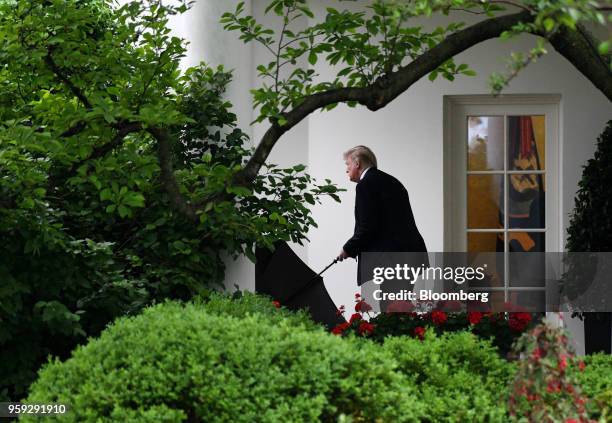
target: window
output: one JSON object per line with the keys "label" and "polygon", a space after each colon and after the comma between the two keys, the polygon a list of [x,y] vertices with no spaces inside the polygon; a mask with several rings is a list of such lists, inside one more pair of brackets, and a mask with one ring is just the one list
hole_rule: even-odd
{"label": "window", "polygon": [[[523,295],[531,302],[545,302],[543,285],[526,283],[530,278],[525,274],[544,271],[542,257],[509,254],[519,252],[532,253],[561,250],[559,220],[560,210],[558,188],[558,96],[503,96],[496,98],[488,96],[451,96],[445,98],[445,202],[445,251],[497,252],[501,258],[489,268],[493,297],[500,301],[516,300]],[[523,257],[519,264],[514,258],[518,256]],[[535,258],[531,264],[525,257]]]}

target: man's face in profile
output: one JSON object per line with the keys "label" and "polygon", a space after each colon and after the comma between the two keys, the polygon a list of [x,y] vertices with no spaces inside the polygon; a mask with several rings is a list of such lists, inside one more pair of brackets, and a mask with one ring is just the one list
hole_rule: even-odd
{"label": "man's face in profile", "polygon": [[346,167],[346,173],[348,174],[349,178],[352,182],[359,182],[360,176],[360,167],[359,163],[355,161],[349,156],[345,161]]}

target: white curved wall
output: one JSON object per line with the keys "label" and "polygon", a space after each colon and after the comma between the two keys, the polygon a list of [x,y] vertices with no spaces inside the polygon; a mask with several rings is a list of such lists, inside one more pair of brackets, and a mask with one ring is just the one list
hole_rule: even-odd
{"label": "white curved wall", "polygon": [[[307,163],[310,174],[319,179],[329,178],[348,190],[341,195],[341,205],[329,200],[313,208],[313,214],[320,227],[310,230],[308,248],[298,248],[298,253],[315,270],[321,270],[335,257],[353,229],[354,185],[347,181],[341,156],[342,152],[356,144],[367,144],[377,153],[380,168],[392,174],[402,181],[409,191],[415,218],[430,251],[443,251],[443,95],[489,94],[487,83],[489,73],[504,71],[505,61],[511,51],[526,51],[536,42],[530,36],[524,36],[509,42],[490,40],[472,48],[457,57],[456,63],[467,63],[479,73],[477,77],[458,77],[454,83],[439,79],[432,83],[425,77],[384,109],[373,113],[363,108],[351,109],[342,105],[330,112],[313,114],[280,140],[271,157],[271,161],[284,165]],[[612,115],[612,104],[587,80],[550,47],[550,53],[521,73],[504,92],[508,94],[561,94],[560,145],[562,160],[561,196],[564,234],[567,226],[583,164],[592,156],[596,138]],[[185,21],[177,26],[178,32],[184,34],[193,42],[186,63],[192,64],[202,59],[236,68],[236,80],[228,96],[236,106],[243,129],[254,117],[248,90],[259,83],[256,77],[255,65],[268,61],[264,48],[245,46],[238,42],[236,33],[224,33],[216,22],[223,11],[233,9],[237,1],[199,0]],[[356,287],[356,263],[350,259],[333,267],[325,275],[326,286],[337,304],[351,304]],[[253,289],[252,265],[243,261],[228,266],[228,284],[236,283],[245,288]],[[330,4],[336,7],[361,7],[356,3],[317,0],[310,2],[319,19]],[[265,0],[251,0],[246,7],[264,23],[274,22],[274,16],[264,15]],[[320,60],[315,67],[322,79],[332,79],[332,69]],[[262,125],[251,128],[254,143],[260,138],[266,128]],[[450,18],[422,21],[427,26],[449,23]],[[461,16],[466,21],[472,16]]]}

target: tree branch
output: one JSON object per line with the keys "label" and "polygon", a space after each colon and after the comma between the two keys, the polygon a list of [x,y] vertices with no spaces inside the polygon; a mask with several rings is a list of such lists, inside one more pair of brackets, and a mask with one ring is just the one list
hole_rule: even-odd
{"label": "tree branch", "polygon": [[587,78],[612,102],[612,72],[609,65],[606,61],[606,57],[600,55],[590,33],[582,26],[578,24],[576,32],[566,28],[562,28],[549,39],[549,41],[556,51],[564,57]]}
{"label": "tree branch", "polygon": [[[152,127],[145,130],[152,135],[157,142],[158,150],[157,148],[158,159],[161,171],[161,178],[162,186],[168,194],[172,207],[182,215],[194,223],[198,224],[198,217],[196,213],[197,206],[189,203],[181,193],[178,182],[175,177],[172,162],[172,157],[170,137],[167,131],[161,128]],[[102,157],[120,145],[128,134],[140,131],[144,129],[140,122],[122,122],[116,125],[118,131],[111,141],[94,149],[91,155],[86,159],[80,161],[72,165],[67,172],[63,174],[63,179],[68,175],[73,175],[84,162],[101,157]],[[56,178],[49,180],[49,186],[56,186]]]}
{"label": "tree branch", "polygon": [[169,196],[172,207],[194,223],[198,224],[198,217],[194,205],[189,203],[180,192],[180,188],[173,171],[170,137],[166,130],[152,127],[146,130],[156,139],[158,146],[158,156],[161,172],[161,178],[162,184]]}
{"label": "tree branch", "polygon": [[81,132],[86,128],[87,124],[85,121],[80,121],[67,130],[61,133],[59,136],[63,138],[68,137],[75,135],[76,135]]}
{"label": "tree branch", "polygon": [[407,65],[402,67],[397,71],[375,81],[371,85],[362,88],[348,87],[325,91],[306,97],[302,103],[284,115],[287,121],[281,128],[275,121],[261,139],[254,153],[241,172],[237,174],[234,182],[238,184],[247,185],[251,183],[269,155],[272,149],[281,136],[310,114],[320,108],[339,102],[356,101],[373,111],[383,108],[421,78],[437,68],[446,61],[454,56],[479,43],[498,36],[503,32],[510,29],[519,22],[530,22],[534,18],[528,11],[487,19],[455,33],[450,36],[433,48],[424,53]]}
{"label": "tree branch", "polygon": [[[59,183],[76,174],[78,168],[88,161],[102,157],[120,145],[128,134],[142,130],[142,124],[138,122],[121,122],[115,126],[118,130],[118,131],[110,142],[99,146],[93,150],[89,157],[72,164],[66,171],[54,177],[50,177],[48,183],[49,186],[55,186]],[[78,129],[79,123],[68,130],[64,132],[61,136],[65,136],[70,131]],[[83,122],[83,128],[87,125]]]}
{"label": "tree branch", "polygon": [[124,139],[128,134],[142,130],[142,124],[139,122],[123,122],[117,126],[118,131],[111,141],[94,149],[92,153],[86,160],[90,160],[99,158],[104,156],[117,147],[122,143]]}
{"label": "tree branch", "polygon": [[47,54],[44,59],[45,62],[55,75],[59,78],[61,82],[65,84],[69,89],[81,102],[87,109],[91,109],[92,105],[80,89],[73,84],[67,76],[63,74],[61,70],[53,60],[52,55],[53,48],[50,45],[47,49]]}

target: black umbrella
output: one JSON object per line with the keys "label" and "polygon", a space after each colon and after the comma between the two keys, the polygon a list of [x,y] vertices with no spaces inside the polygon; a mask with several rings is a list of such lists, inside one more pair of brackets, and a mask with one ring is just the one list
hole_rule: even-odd
{"label": "black umbrella", "polygon": [[266,249],[258,249],[256,253],[257,260],[256,267],[256,291],[269,295],[286,307],[292,310],[307,309],[314,321],[324,324],[331,329],[339,323],[344,322],[344,318],[336,314],[337,309],[330,297],[323,283],[322,273],[338,261],[335,260],[318,274],[308,267],[293,251],[285,242],[280,242],[275,245],[275,251],[272,252]]}

